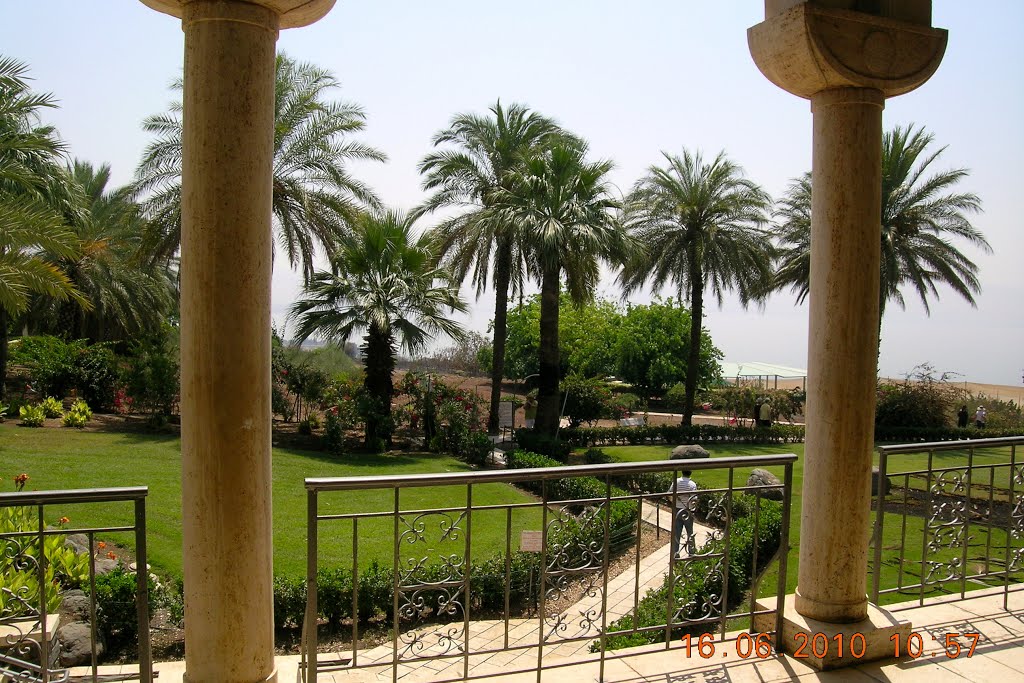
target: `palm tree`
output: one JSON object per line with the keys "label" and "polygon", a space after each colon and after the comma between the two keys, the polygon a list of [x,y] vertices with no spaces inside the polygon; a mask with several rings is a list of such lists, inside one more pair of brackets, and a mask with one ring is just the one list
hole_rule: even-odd
{"label": "palm tree", "polygon": [[341,240],[332,263],[333,272],[316,271],[306,287],[305,297],[292,306],[289,317],[297,323],[295,338],[301,342],[314,334],[342,345],[356,332],[366,332],[362,348],[365,360],[364,389],[378,404],[366,418],[366,446],[375,446],[381,438],[390,446],[390,411],[393,392],[392,376],[397,341],[410,353],[422,348],[434,334],[441,333],[461,339],[462,329],[449,315],[451,311],[465,312],[466,304],[458,298],[458,285],[451,282],[450,274],[437,266],[429,236],[413,237],[411,218],[395,211],[377,214],[364,214],[355,223],[351,234]]}
{"label": "palm tree", "polygon": [[[353,160],[385,160],[385,155],[371,147],[344,138],[365,128],[365,114],[359,106],[350,103],[324,100],[325,96],[340,85],[332,74],[311,64],[297,62],[280,53],[276,63],[276,85],[272,208],[279,245],[284,251],[292,268],[300,266],[306,281],[312,276],[315,255],[319,247],[329,256],[337,240],[346,234],[361,210],[379,207],[379,201],[370,188],[347,171],[346,164]],[[137,172],[135,195],[145,198],[144,205],[153,230],[149,238],[149,249],[156,258],[172,257],[180,245],[181,222],[180,207],[181,198],[182,124],[180,103],[173,103],[169,113],[148,117],[142,127],[158,137],[147,147]],[[183,81],[177,80],[171,87],[181,91]]]}
{"label": "palm tree", "polygon": [[58,160],[63,148],[52,127],[39,125],[39,109],[56,106],[50,95],[33,93],[27,85],[27,67],[13,59],[0,57],[0,398],[4,393],[8,353],[8,328],[11,320],[25,311],[32,293],[65,300],[72,299],[82,306],[90,305],[52,258],[74,257],[78,250],[78,243],[60,211],[56,210],[52,198],[60,193],[61,165]]}
{"label": "palm tree", "polygon": [[140,336],[158,329],[174,306],[176,298],[173,263],[164,267],[152,267],[143,261],[143,236],[146,227],[138,206],[131,200],[129,188],[109,191],[110,167],[104,164],[97,169],[87,162],[75,160],[68,180],[78,189],[77,196],[83,210],[79,218],[69,220],[81,247],[75,257],[62,257],[56,260],[72,282],[92,302],[92,309],[87,311],[72,302],[40,297],[34,302],[30,316],[34,325],[43,331],[99,341],[121,340]]}
{"label": "palm tree", "polygon": [[721,306],[724,291],[735,290],[744,306],[763,295],[771,280],[772,251],[768,231],[760,227],[767,223],[772,200],[759,186],[744,177],[742,169],[721,152],[708,164],[699,152],[684,150],[682,156],[664,155],[666,167],[653,166],[635,185],[627,199],[624,218],[628,229],[647,250],[628,263],[620,275],[620,281],[627,294],[650,282],[656,292],[671,283],[679,300],[688,300],[691,307],[691,330],[686,372],[683,424],[691,425],[698,374],[705,290],[709,288]]}
{"label": "palm tree", "polygon": [[613,199],[607,175],[613,165],[610,161],[587,162],[587,145],[574,137],[562,137],[526,160],[523,170],[515,172],[510,189],[499,191],[500,200],[509,219],[521,225],[525,258],[529,269],[541,286],[538,397],[535,431],[554,437],[559,423],[559,341],[558,337],[559,301],[563,273],[568,296],[578,305],[591,298],[600,276],[601,260],[617,263],[625,259],[631,248],[615,214],[620,204]]}
{"label": "palm tree", "polygon": [[[973,306],[980,289],[976,266],[950,240],[959,238],[988,252],[992,250],[980,231],[973,227],[966,215],[981,212],[981,201],[975,194],[952,192],[954,186],[969,175],[968,169],[954,169],[932,173],[931,166],[946,149],[928,151],[934,135],[912,124],[905,128],[898,126],[884,135],[882,153],[881,252],[879,325],[887,303],[892,300],[902,308],[906,306],[902,288],[908,284],[918,295],[925,309],[929,311],[929,294],[938,298],[938,285],[946,284]],[[780,244],[779,266],[774,285],[775,289],[791,288],[801,303],[809,293],[811,214],[811,175],[807,173],[792,182],[776,213],[777,221],[775,234]]]}
{"label": "palm tree", "polygon": [[449,145],[453,148],[429,154],[420,164],[424,189],[436,191],[417,211],[422,214],[451,206],[468,210],[441,223],[434,231],[439,255],[460,281],[471,276],[478,298],[490,284],[495,294],[490,405],[488,421],[488,433],[497,434],[501,387],[504,372],[508,301],[511,293],[521,292],[525,274],[517,223],[506,220],[497,203],[498,190],[508,190],[513,173],[521,169],[525,158],[534,153],[561,132],[556,123],[518,104],[504,108],[499,102],[489,109],[491,115],[457,114],[447,128],[434,136],[434,146]]}

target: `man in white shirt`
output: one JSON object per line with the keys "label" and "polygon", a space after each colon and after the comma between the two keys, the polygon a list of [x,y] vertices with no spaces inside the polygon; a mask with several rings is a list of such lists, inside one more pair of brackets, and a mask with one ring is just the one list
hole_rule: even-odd
{"label": "man in white shirt", "polygon": [[682,471],[682,476],[676,479],[673,486],[667,493],[675,502],[672,530],[670,551],[673,558],[677,556],[679,549],[683,544],[683,534],[685,530],[685,543],[688,554],[694,554],[696,550],[693,527],[694,523],[694,514],[696,507],[696,498],[697,484],[690,478],[692,471]]}

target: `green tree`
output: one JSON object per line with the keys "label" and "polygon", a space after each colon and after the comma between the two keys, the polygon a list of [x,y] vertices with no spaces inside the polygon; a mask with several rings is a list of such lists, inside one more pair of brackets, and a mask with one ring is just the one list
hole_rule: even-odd
{"label": "green tree", "polygon": [[[691,357],[690,348],[692,341],[692,318],[690,312],[669,297],[644,306],[633,306],[628,309],[620,326],[616,348],[619,375],[638,389],[643,397],[662,393],[674,384],[685,381]],[[707,330],[701,330],[698,353],[697,380],[699,386],[707,386],[719,378],[722,353],[715,347]]]}
{"label": "green tree", "polygon": [[[298,62],[281,53],[276,61],[276,75],[272,210],[278,243],[292,268],[301,267],[305,281],[313,275],[315,253],[320,247],[329,257],[336,242],[346,234],[362,209],[380,207],[373,190],[350,174],[345,166],[352,160],[384,161],[385,155],[369,146],[346,139],[365,127],[365,114],[358,105],[324,99],[339,83],[331,73],[311,64]],[[134,189],[137,197],[145,197],[144,205],[151,229],[147,239],[151,253],[158,258],[172,257],[181,243],[181,187],[182,137],[181,102],[173,103],[169,113],[148,117],[142,125],[157,137],[147,148],[137,171]],[[171,87],[181,91],[183,83],[179,78]]]}
{"label": "green tree", "polygon": [[[560,375],[578,374],[584,377],[602,378],[617,372],[618,362],[617,352],[618,332],[623,316],[618,306],[612,301],[597,299],[576,306],[568,296],[561,296],[559,306],[559,353]],[[509,312],[508,329],[506,377],[521,379],[538,372],[540,295],[534,295]]]}
{"label": "green tree", "polygon": [[289,316],[296,322],[295,339],[300,342],[314,334],[341,345],[358,332],[366,332],[362,347],[365,360],[364,389],[376,403],[375,410],[370,410],[366,422],[365,441],[368,446],[374,447],[382,440],[390,446],[391,402],[394,391],[392,381],[397,341],[410,353],[420,350],[434,334],[443,333],[457,339],[462,335],[461,327],[448,315],[453,311],[465,312],[467,306],[458,298],[458,285],[452,283],[448,272],[436,266],[436,258],[428,236],[413,237],[411,219],[400,213],[388,212],[380,214],[364,214],[355,223],[351,234],[342,239],[332,261],[333,272],[316,271],[305,289],[305,297],[292,305]]}
{"label": "green tree", "polygon": [[[947,148],[928,150],[935,138],[922,127],[895,127],[884,135],[882,153],[881,254],[880,279],[880,320],[889,301],[905,307],[904,286],[916,292],[928,312],[930,295],[938,298],[938,285],[947,285],[972,305],[980,288],[976,265],[955,246],[955,240],[962,240],[987,252],[991,250],[983,235],[968,221],[968,215],[981,212],[981,201],[975,194],[954,192],[953,188],[970,174],[966,168],[933,172],[933,165]],[[811,177],[809,173],[792,182],[776,213],[775,235],[780,245],[778,267],[774,282],[775,289],[791,288],[801,303],[809,293],[811,214]]]}
{"label": "green tree", "polygon": [[600,262],[621,263],[630,251],[629,243],[615,213],[621,206],[613,199],[607,175],[613,166],[610,161],[586,161],[587,145],[576,138],[565,137],[528,159],[522,171],[516,173],[510,191],[500,193],[510,219],[517,221],[523,231],[524,254],[530,273],[541,283],[540,304],[538,368],[539,372],[536,429],[539,434],[554,436],[559,418],[559,300],[563,274],[567,293],[571,300],[580,305],[591,298],[600,276]]}
{"label": "green tree", "polygon": [[12,320],[26,311],[33,294],[64,300],[72,300],[84,308],[90,305],[54,259],[75,257],[80,245],[53,199],[64,193],[61,183],[65,177],[59,160],[64,148],[53,127],[39,124],[40,110],[56,106],[52,96],[32,92],[28,85],[27,67],[12,59],[0,56],[0,397],[3,396],[7,365],[9,326]]}
{"label": "green tree", "polygon": [[145,227],[139,208],[130,198],[128,189],[108,190],[110,167],[105,164],[98,168],[76,159],[70,173],[82,211],[68,219],[80,245],[80,250],[73,256],[63,256],[55,260],[74,285],[93,305],[87,310],[72,301],[37,296],[29,316],[29,324],[34,331],[63,335],[73,339],[85,338],[95,341],[120,341],[140,338],[157,333],[177,302],[173,262],[156,268],[143,260],[143,238]]}
{"label": "green tree", "polygon": [[724,291],[737,291],[744,306],[753,299],[766,296],[771,280],[771,265],[774,254],[765,225],[772,201],[758,185],[743,176],[742,169],[721,152],[708,164],[700,154],[684,150],[682,156],[664,155],[666,167],[653,166],[635,185],[626,201],[625,222],[645,251],[627,264],[619,277],[625,292],[633,292],[649,281],[657,292],[667,284],[673,285],[677,298],[690,302],[692,321],[685,382],[687,398],[682,423],[691,425],[694,401],[699,379],[702,322],[705,290],[709,289],[721,305]]}
{"label": "green tree", "polygon": [[433,232],[443,261],[461,281],[471,276],[478,298],[489,285],[495,293],[491,371],[491,399],[488,420],[488,433],[497,434],[501,384],[505,371],[506,326],[509,296],[521,291],[525,276],[521,239],[516,221],[510,219],[500,202],[508,196],[514,172],[521,171],[526,158],[553,140],[561,131],[555,123],[519,104],[503,107],[500,101],[490,108],[490,115],[459,114],[434,139],[434,146],[447,145],[451,148],[429,154],[420,164],[424,188],[435,192],[418,211],[422,213],[453,207],[466,210],[441,223]]}

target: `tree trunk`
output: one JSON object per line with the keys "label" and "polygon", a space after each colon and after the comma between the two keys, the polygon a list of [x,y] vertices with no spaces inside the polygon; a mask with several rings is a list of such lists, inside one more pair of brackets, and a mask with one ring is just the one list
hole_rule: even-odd
{"label": "tree trunk", "polygon": [[559,311],[559,284],[560,267],[545,267],[542,279],[541,292],[540,329],[538,357],[539,362],[538,397],[535,431],[542,434],[555,437],[559,420],[559,335],[558,331]]}
{"label": "tree trunk", "polygon": [[495,311],[493,332],[491,386],[491,396],[487,427],[488,433],[494,435],[499,432],[499,412],[502,382],[504,373],[507,326],[508,293],[511,275],[511,246],[506,238],[499,243],[496,255],[495,271]]}
{"label": "tree trunk", "polygon": [[391,405],[393,393],[392,375],[395,363],[394,347],[391,335],[372,325],[366,337],[365,348],[365,364],[364,387],[370,397],[376,399],[378,405],[365,416],[365,446],[375,447],[377,439],[383,439],[387,448],[392,446]]}
{"label": "tree trunk", "polygon": [[695,247],[691,245],[690,263],[691,299],[691,323],[689,357],[687,363],[685,386],[685,404],[682,425],[691,425],[694,407],[700,359],[702,322],[703,312],[703,274],[695,252]]}
{"label": "tree trunk", "polygon": [[0,306],[0,401],[5,397],[8,357],[8,328],[9,320],[6,311]]}

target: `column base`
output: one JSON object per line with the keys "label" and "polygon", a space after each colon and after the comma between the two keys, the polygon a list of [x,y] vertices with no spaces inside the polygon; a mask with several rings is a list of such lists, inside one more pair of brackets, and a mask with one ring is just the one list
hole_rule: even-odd
{"label": "column base", "polygon": [[[781,635],[777,646],[779,650],[819,670],[837,669],[879,659],[894,658],[895,646],[892,637],[898,634],[901,648],[900,656],[906,654],[902,651],[913,625],[908,621],[898,619],[882,608],[869,603],[866,618],[857,622],[839,624],[815,620],[799,614],[795,608],[795,595],[789,594],[784,598],[785,610]],[[775,627],[775,614],[763,614],[754,616],[754,630],[760,632],[772,631]],[[775,598],[757,601],[757,610],[775,610]],[[839,650],[840,644],[842,648],[841,657]]]}

